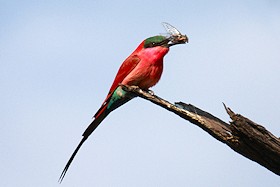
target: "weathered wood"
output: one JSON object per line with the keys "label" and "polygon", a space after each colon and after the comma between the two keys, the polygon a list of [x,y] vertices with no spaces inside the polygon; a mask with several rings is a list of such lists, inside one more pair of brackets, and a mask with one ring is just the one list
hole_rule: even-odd
{"label": "weathered wood", "polygon": [[223,121],[209,113],[202,110],[190,104],[186,104],[182,102],[178,102],[173,104],[149,92],[144,91],[134,86],[128,86],[122,85],[123,89],[135,95],[150,101],[155,104],[160,106],[174,113],[198,126],[207,132],[213,137],[229,146],[233,150],[249,159],[258,163],[274,173],[280,176],[280,139],[278,138],[268,131],[262,126],[255,123],[249,119],[239,114],[235,114],[232,110],[224,105],[226,111],[232,120],[229,124]]}

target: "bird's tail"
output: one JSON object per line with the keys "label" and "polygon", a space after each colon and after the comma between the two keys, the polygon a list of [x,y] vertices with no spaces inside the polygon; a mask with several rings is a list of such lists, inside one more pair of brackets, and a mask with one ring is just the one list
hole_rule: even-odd
{"label": "bird's tail", "polygon": [[125,103],[127,102],[135,96],[129,95],[119,87],[115,90],[115,91],[108,95],[104,102],[100,108],[94,116],[95,118],[92,122],[83,133],[83,137],[79,144],[71,156],[64,169],[60,176],[59,181],[61,183],[64,177],[74,158],[81,147],[86,140],[98,126],[106,117],[108,114]]}
{"label": "bird's tail", "polygon": [[85,131],[84,131],[82,140],[80,142],[71,156],[62,172],[59,179],[59,183],[61,183],[66,174],[66,173],[72,162],[77,153],[83,144],[89,136],[98,126],[105,118],[109,113],[105,112],[103,112],[98,115],[87,128]]}

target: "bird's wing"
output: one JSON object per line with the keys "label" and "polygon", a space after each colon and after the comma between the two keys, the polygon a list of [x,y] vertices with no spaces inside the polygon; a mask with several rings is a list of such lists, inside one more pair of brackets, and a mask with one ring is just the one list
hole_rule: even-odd
{"label": "bird's wing", "polygon": [[118,71],[116,76],[114,80],[107,96],[105,100],[100,108],[96,113],[94,116],[94,118],[98,118],[99,115],[104,111],[107,106],[110,99],[112,95],[115,90],[119,85],[132,70],[139,64],[140,60],[140,58],[136,55],[131,55],[124,61]]}
{"label": "bird's wing", "polygon": [[140,58],[136,55],[135,55],[128,57],[122,64],[118,71],[113,83],[109,91],[109,93],[108,95],[114,91],[124,79],[138,64],[140,62]]}

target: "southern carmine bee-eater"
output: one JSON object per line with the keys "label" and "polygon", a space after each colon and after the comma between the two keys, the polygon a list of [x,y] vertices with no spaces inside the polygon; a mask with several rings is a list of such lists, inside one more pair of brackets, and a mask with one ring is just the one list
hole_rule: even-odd
{"label": "southern carmine bee-eater", "polygon": [[105,118],[108,114],[133,98],[133,96],[122,89],[121,85],[138,86],[140,89],[147,90],[158,82],[162,74],[163,68],[163,60],[164,56],[168,53],[170,47],[177,44],[183,44],[189,41],[186,35],[182,35],[176,28],[167,23],[163,23],[163,25],[169,34],[168,36],[157,35],[157,36],[150,37],[141,42],[139,46],[135,50],[129,57],[127,57],[120,67],[115,78],[107,96],[105,100],[99,109],[94,116],[94,119],[84,132],[82,135],[83,136],[81,141],[71,156],[64,169],[59,179],[61,183],[70,165],[81,146],[92,133]]}

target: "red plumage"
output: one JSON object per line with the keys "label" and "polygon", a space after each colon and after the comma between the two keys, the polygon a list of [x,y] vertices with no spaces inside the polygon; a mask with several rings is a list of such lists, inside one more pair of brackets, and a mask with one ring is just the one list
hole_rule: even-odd
{"label": "red plumage", "polygon": [[162,36],[156,36],[147,39],[143,41],[129,57],[124,61],[120,67],[114,80],[107,96],[100,108],[94,116],[95,119],[92,122],[83,133],[83,137],[81,141],[71,156],[64,169],[61,175],[59,180],[62,181],[69,167],[78,151],[84,142],[105,118],[110,112],[128,101],[132,98],[126,95],[122,97],[118,94],[114,94],[118,88],[119,84],[130,85],[134,85],[146,90],[155,85],[159,80],[161,76],[163,69],[163,57],[167,54],[169,50],[168,39]]}
{"label": "red plumage", "polygon": [[120,67],[114,80],[107,96],[101,107],[94,116],[96,119],[105,110],[108,104],[108,100],[110,100],[111,96],[116,88],[121,84],[128,85],[134,85],[138,86],[142,89],[148,89],[156,84],[159,80],[161,76],[163,69],[163,58],[169,50],[169,48],[160,46],[155,47],[151,48],[144,48],[145,39],[128,58],[124,61]]}

